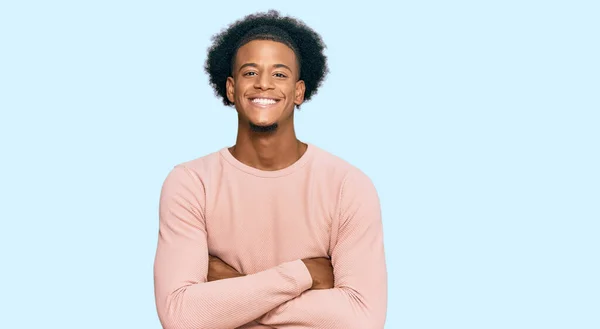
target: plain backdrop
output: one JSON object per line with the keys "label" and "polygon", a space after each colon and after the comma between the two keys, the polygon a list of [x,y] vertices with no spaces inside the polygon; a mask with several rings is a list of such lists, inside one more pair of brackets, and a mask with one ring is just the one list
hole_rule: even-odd
{"label": "plain backdrop", "polygon": [[0,257],[0,328],[161,328],[155,311],[152,269],[158,233],[158,198],[164,178],[174,165],[234,144],[237,114],[214,96],[203,67],[211,36],[246,14],[273,9],[297,17],[319,32],[327,45],[330,74],[316,96],[296,113],[297,136],[353,163],[373,179],[381,198],[389,279],[389,303],[386,329],[497,328],[600,328],[600,127],[599,2],[593,1],[353,1],[215,1],[5,1],[0,4]]}

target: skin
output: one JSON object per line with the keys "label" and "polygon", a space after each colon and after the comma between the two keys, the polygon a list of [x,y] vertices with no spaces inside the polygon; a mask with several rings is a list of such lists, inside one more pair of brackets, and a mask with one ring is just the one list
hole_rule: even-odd
{"label": "skin", "polygon": [[[300,69],[294,51],[285,44],[269,40],[253,40],[238,49],[232,70],[232,76],[226,80],[227,98],[234,104],[238,115],[238,131],[235,145],[229,149],[232,155],[242,163],[261,170],[279,170],[290,166],[302,156],[307,148],[307,144],[297,139],[294,127],[294,108],[304,102],[305,83],[299,79]],[[311,289],[329,289],[334,287],[333,267],[329,258],[302,259],[314,281]],[[216,257],[209,255],[208,282],[245,276],[232,267]],[[257,98],[265,98],[276,100],[275,104],[262,105],[252,102]]]}
{"label": "skin", "polygon": [[[309,272],[313,281],[310,289],[314,290],[323,289],[330,289],[334,287],[334,277],[332,264],[329,258],[321,257],[320,258],[302,259]],[[209,267],[207,277],[207,281],[209,282],[246,276],[244,274],[239,272],[216,256],[209,255]]]}
{"label": "skin", "polygon": [[[238,131],[235,146],[229,149],[233,156],[243,163],[262,170],[277,170],[287,167],[297,161],[307,149],[307,145],[297,139],[294,127],[294,107],[303,103],[304,99],[305,86],[304,81],[299,80],[299,69],[294,51],[282,43],[268,40],[254,40],[241,47],[237,52],[231,77],[226,80],[227,98],[234,103],[238,116]],[[253,103],[252,99],[257,97],[264,97],[276,99],[277,103],[271,106],[263,107]],[[267,127],[274,125],[278,127],[265,132],[256,131],[252,126]]]}

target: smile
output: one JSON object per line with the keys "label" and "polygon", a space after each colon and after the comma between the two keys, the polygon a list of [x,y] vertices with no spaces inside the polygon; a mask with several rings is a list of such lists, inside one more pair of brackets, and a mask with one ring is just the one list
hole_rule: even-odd
{"label": "smile", "polygon": [[265,98],[253,98],[249,100],[254,104],[263,107],[265,107],[273,105],[279,102],[279,99]]}

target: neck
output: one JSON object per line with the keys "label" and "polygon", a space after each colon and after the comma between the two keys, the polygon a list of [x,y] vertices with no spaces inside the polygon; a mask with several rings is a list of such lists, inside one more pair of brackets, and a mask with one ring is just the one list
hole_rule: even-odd
{"label": "neck", "polygon": [[235,145],[229,149],[232,155],[239,161],[249,166],[262,170],[273,171],[285,168],[296,162],[306,151],[307,145],[298,140],[296,136],[293,124],[280,124],[276,130],[268,132],[257,132],[250,129],[249,123],[240,121],[238,124],[238,132]]}

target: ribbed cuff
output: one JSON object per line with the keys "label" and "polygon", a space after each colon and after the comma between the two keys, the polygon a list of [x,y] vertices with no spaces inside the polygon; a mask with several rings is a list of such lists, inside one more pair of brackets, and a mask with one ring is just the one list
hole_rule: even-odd
{"label": "ribbed cuff", "polygon": [[306,266],[302,260],[299,259],[294,261],[288,262],[286,265],[292,274],[292,275],[296,280],[299,289],[298,294],[299,295],[312,287],[313,281],[309,271]]}

